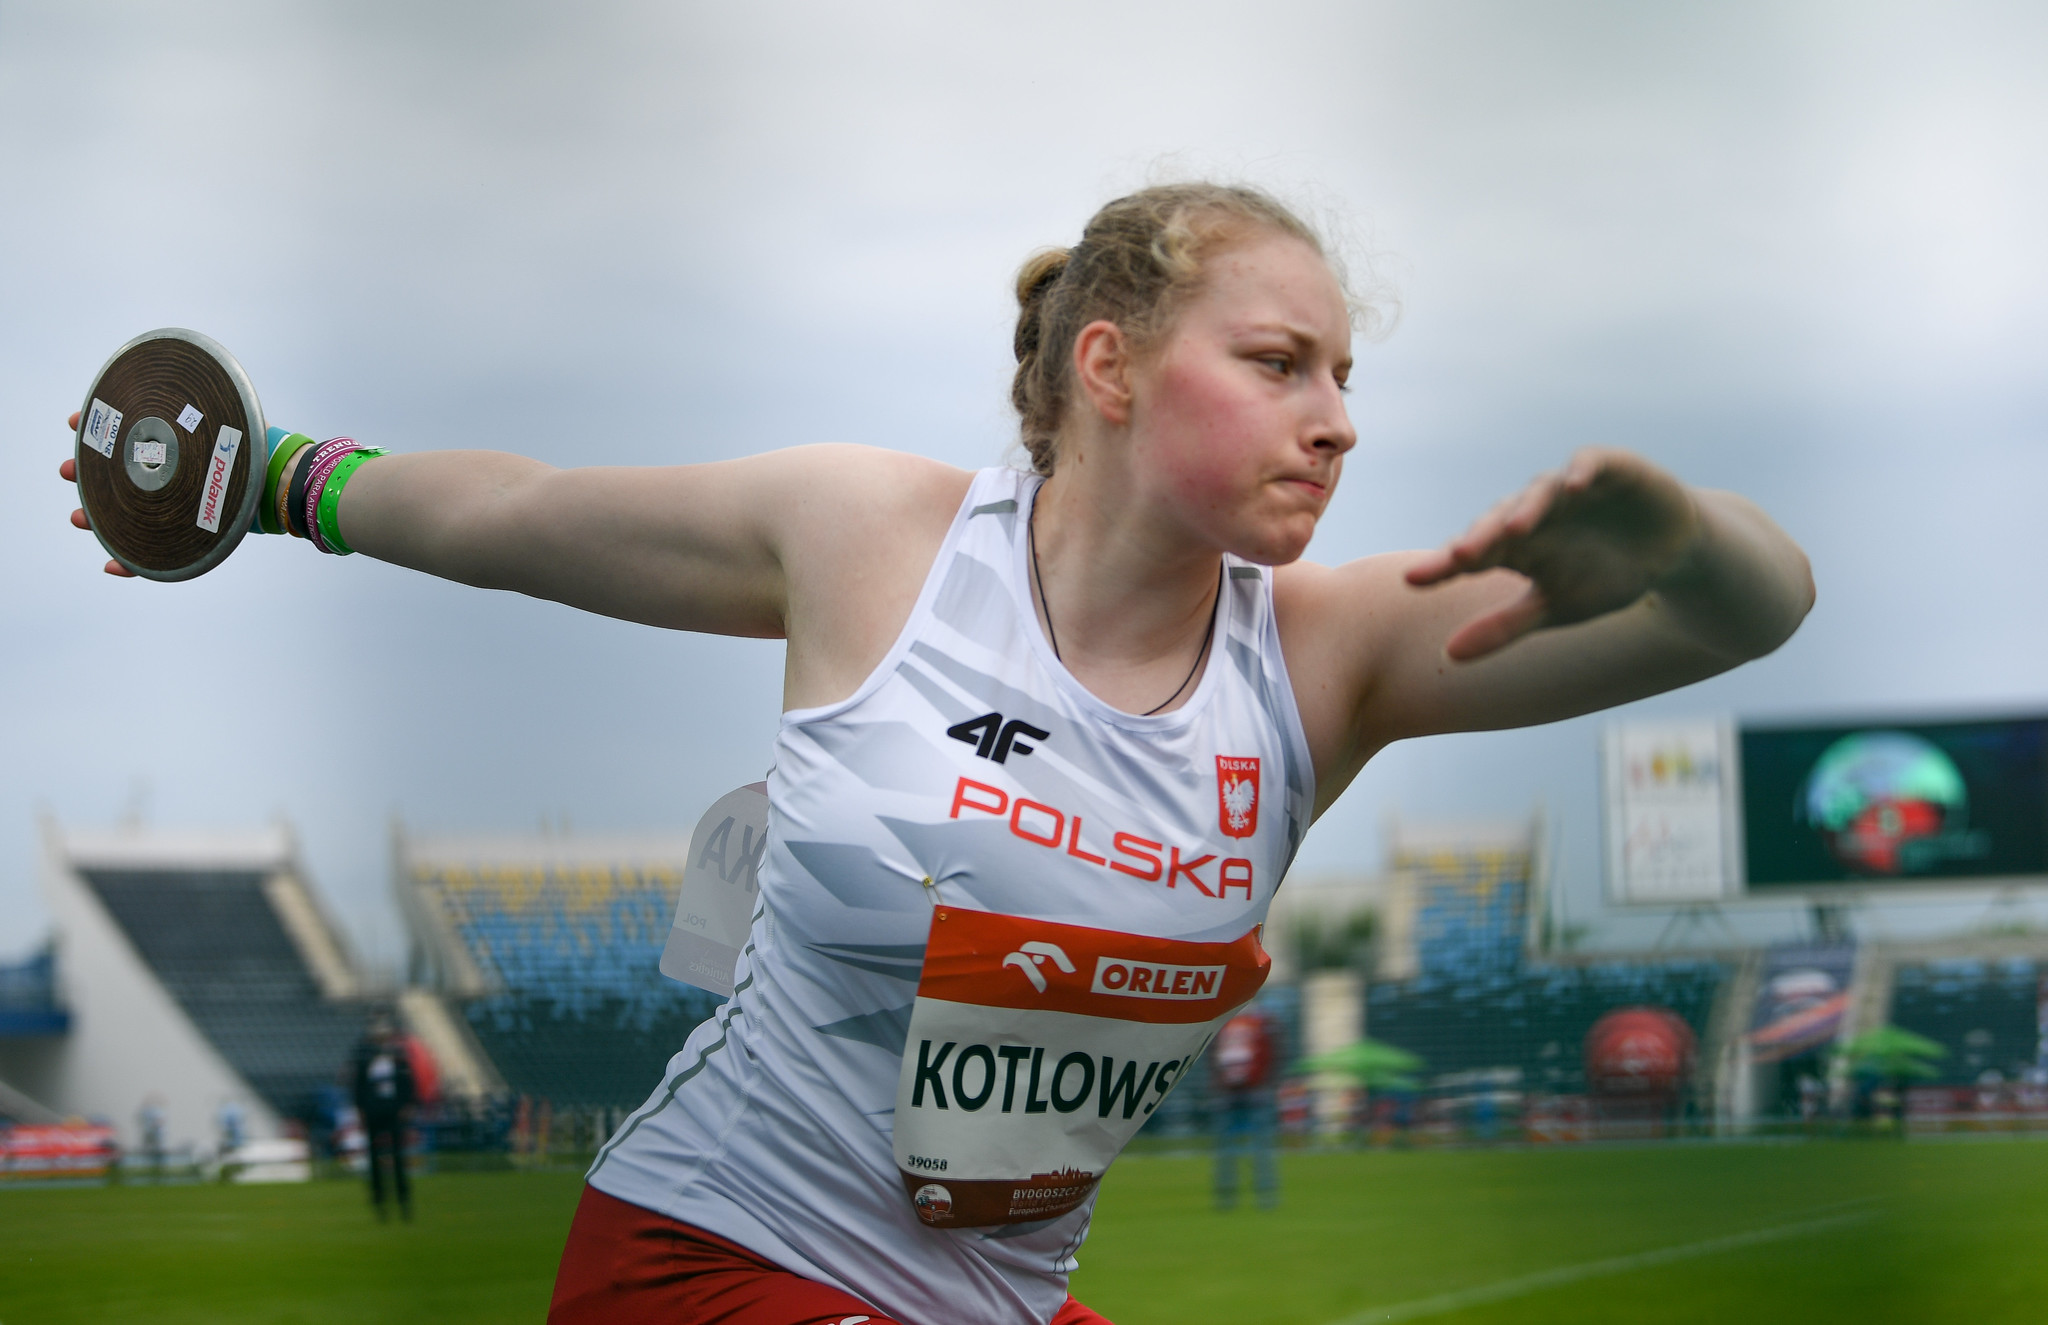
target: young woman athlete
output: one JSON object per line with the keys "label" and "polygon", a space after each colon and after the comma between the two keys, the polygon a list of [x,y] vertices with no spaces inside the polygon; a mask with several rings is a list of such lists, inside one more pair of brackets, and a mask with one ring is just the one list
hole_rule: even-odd
{"label": "young woman athlete", "polygon": [[[966,472],[908,454],[825,445],[694,467],[563,470],[498,452],[441,452],[357,461],[326,530],[366,554],[472,585],[519,591],[651,625],[788,641],[761,901],[731,1001],[698,1030],[592,1167],[557,1279],[553,1321],[1069,1325],[1100,1319],[1066,1294],[1099,1173],[1221,1021],[1265,978],[1256,930],[1305,830],[1379,749],[1404,737],[1552,721],[1692,683],[1773,650],[1792,634],[1814,598],[1804,555],[1760,510],[1734,494],[1694,490],[1625,451],[1588,450],[1502,503],[1446,548],[1321,567],[1299,561],[1356,438],[1344,404],[1353,310],[1313,231],[1272,199],[1249,189],[1189,185],[1149,189],[1103,207],[1074,248],[1039,254],[1020,273],[1014,389],[1031,469]],[[309,447],[275,481],[278,519],[318,534],[318,492],[344,466]]]}

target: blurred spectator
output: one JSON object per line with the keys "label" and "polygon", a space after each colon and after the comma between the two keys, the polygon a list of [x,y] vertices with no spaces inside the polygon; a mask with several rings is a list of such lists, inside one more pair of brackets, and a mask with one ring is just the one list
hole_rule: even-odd
{"label": "blurred spectator", "polygon": [[1801,1073],[1797,1082],[1800,1116],[1803,1124],[1811,1125],[1818,1119],[1824,1108],[1826,1093],[1825,1084],[1813,1073]]}
{"label": "blurred spectator", "polygon": [[1498,1121],[1498,1097],[1495,1091],[1488,1089],[1477,1092],[1473,1100],[1472,1113],[1474,1132],[1480,1141],[1489,1141],[1495,1139]]}
{"label": "blurred spectator", "polygon": [[392,1019],[387,1014],[374,1018],[355,1055],[353,1095],[368,1142],[367,1162],[371,1200],[380,1220],[388,1218],[385,1202],[384,1163],[389,1158],[393,1188],[401,1215],[407,1222],[412,1218],[411,1195],[404,1155],[404,1136],[417,1095],[412,1058]]}
{"label": "blurred spectator", "polygon": [[367,1168],[367,1141],[361,1113],[352,1102],[345,1102],[337,1106],[328,1140],[331,1154],[350,1172],[360,1172]]}
{"label": "blurred spectator", "polygon": [[1313,1128],[1313,1097],[1304,1078],[1295,1077],[1280,1083],[1277,1092],[1278,1120],[1281,1131],[1287,1135],[1306,1137]]}
{"label": "blurred spectator", "polygon": [[246,1139],[246,1113],[239,1101],[229,1096],[221,1102],[216,1114],[216,1123],[218,1135],[218,1148],[221,1155],[225,1156],[239,1149]]}
{"label": "blurred spectator", "polygon": [[1275,1149],[1277,1106],[1275,1086],[1276,1030],[1270,1018],[1250,1008],[1229,1020],[1217,1034],[1211,1053],[1209,1081],[1219,1107],[1211,1112],[1219,1121],[1215,1166],[1215,1192],[1218,1208],[1229,1209],[1237,1203],[1239,1156],[1249,1159],[1255,1198],[1261,1208],[1272,1209],[1278,1201],[1278,1177]]}
{"label": "blurred spectator", "polygon": [[145,1098],[137,1116],[140,1150],[156,1177],[161,1178],[165,1162],[166,1143],[165,1139],[166,1117],[163,1095],[153,1092]]}
{"label": "blurred spectator", "polygon": [[431,1053],[417,1036],[402,1032],[399,1037],[413,1074],[417,1104],[430,1109],[440,1098],[439,1071]]}

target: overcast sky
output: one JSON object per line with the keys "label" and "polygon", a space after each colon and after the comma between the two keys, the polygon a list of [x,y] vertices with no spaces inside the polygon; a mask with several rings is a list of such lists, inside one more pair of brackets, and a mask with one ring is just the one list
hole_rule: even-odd
{"label": "overcast sky", "polygon": [[[0,955],[33,946],[48,924],[33,882],[36,814],[100,826],[137,807],[151,823],[231,826],[290,816],[320,884],[373,954],[400,951],[384,864],[390,816],[427,829],[531,829],[545,816],[585,829],[686,830],[710,799],[765,769],[778,706],[780,645],[670,635],[258,538],[203,580],[175,586],[104,578],[96,545],[67,526],[63,420],[120,341],[162,324],[203,329],[241,358],[273,423],[405,449],[502,445],[561,464],[690,462],[823,439],[878,443],[977,467],[1008,455],[1010,277],[1031,248],[1070,240],[1101,201],[1156,178],[1208,173],[1261,182],[1333,219],[1358,267],[1399,291],[1400,326],[1361,355],[1352,405],[1362,438],[1309,556],[1326,561],[1443,541],[1494,500],[1587,441],[1636,447],[1691,481],[1742,489],[1809,548],[1821,595],[1806,629],[1773,658],[1631,711],[1770,718],[2048,708],[2048,242],[2048,11],[2039,6],[1244,3],[967,5],[59,4],[0,5],[0,563],[7,565],[0,694]],[[1434,739],[1383,753],[1307,840],[1304,869],[1371,869],[1384,818],[1551,813],[1564,902],[1597,943],[1639,942],[1663,921],[1600,911],[1596,718],[1533,731]],[[284,716],[316,695],[314,722]]]}

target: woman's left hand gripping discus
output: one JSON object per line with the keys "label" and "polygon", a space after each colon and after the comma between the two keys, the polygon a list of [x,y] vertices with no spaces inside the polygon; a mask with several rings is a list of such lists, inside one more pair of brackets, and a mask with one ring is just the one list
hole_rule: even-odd
{"label": "woman's left hand gripping discus", "polygon": [[88,526],[118,564],[136,575],[165,582],[195,578],[221,563],[256,523],[268,460],[265,422],[255,390],[231,353],[207,336],[185,329],[165,328],[140,335],[120,347],[96,376],[78,416],[75,452],[77,488]]}

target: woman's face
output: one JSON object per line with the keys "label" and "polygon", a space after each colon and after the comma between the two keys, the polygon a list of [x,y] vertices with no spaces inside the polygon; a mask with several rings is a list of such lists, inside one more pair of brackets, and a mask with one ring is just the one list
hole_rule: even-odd
{"label": "woman's face", "polygon": [[1165,337],[1133,370],[1130,439],[1137,482],[1183,515],[1198,538],[1260,564],[1283,565],[1301,556],[1339,479],[1342,457],[1357,441],[1341,395],[1351,367],[1351,323],[1344,295],[1327,264],[1311,247],[1291,237],[1264,231],[1209,257],[1203,285],[1184,305]]}

